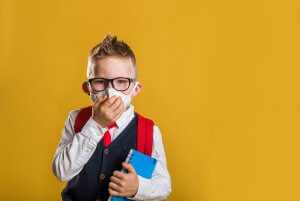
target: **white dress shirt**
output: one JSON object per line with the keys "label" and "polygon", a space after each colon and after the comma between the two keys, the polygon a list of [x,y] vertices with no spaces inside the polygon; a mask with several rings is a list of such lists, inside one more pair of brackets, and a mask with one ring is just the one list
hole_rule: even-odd
{"label": "white dress shirt", "polygon": [[[70,112],[66,120],[62,133],[62,137],[54,155],[52,163],[52,170],[55,176],[61,181],[69,181],[81,171],[92,155],[108,127],[103,128],[95,121],[90,117],[80,132],[75,134],[74,129],[74,122],[80,110],[78,109]],[[139,183],[138,190],[135,196],[128,199],[139,200],[147,200],[155,201],[164,200],[171,193],[171,181],[169,173],[167,169],[167,163],[160,130],[155,124],[153,130],[153,142],[152,157],[158,160],[151,179],[146,179],[138,175]],[[120,133],[124,130],[129,123],[134,117],[134,106],[130,105],[128,109],[116,120],[117,127],[111,128],[110,131],[112,141],[117,138]]]}

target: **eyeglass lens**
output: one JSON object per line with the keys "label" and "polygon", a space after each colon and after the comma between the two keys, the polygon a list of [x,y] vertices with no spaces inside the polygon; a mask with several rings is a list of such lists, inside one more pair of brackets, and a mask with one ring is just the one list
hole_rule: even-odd
{"label": "eyeglass lens", "polygon": [[[116,89],[116,90],[123,91],[128,89],[130,84],[130,81],[128,79],[124,78],[117,78],[112,80],[112,87]],[[91,81],[91,85],[93,89],[93,90],[97,91],[101,91],[105,90],[108,85],[109,80],[103,79],[104,78],[99,78]]]}

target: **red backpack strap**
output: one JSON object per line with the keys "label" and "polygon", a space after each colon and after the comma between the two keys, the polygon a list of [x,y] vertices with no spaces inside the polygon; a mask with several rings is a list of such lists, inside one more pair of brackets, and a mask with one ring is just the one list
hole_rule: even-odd
{"label": "red backpack strap", "polygon": [[74,132],[76,133],[80,132],[83,127],[89,119],[91,117],[92,113],[92,106],[88,106],[88,107],[81,108],[75,120],[74,128]]}
{"label": "red backpack strap", "polygon": [[148,119],[137,113],[135,114],[138,116],[137,133],[137,151],[141,152],[151,157],[152,153],[153,139],[153,129],[154,123],[152,120]]}

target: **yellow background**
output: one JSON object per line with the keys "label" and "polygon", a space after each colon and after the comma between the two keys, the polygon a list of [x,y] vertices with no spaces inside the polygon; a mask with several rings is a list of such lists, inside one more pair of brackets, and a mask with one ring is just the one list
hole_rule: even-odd
{"label": "yellow background", "polygon": [[237,1],[229,0],[185,1],[158,0],[78,1],[0,0],[0,90],[1,94],[0,105],[1,138],[0,143],[1,164],[0,201],[49,201],[60,200],[60,193],[65,184],[58,181],[51,172],[51,163],[54,152],[58,144],[65,119],[70,111],[91,104],[90,98],[81,91],[81,84],[86,78],[86,68],[88,52],[94,45],[102,40],[107,32],[117,36],[129,44],[136,54],[140,81],[143,85],[143,91],[132,101],[137,111],[153,119],[162,131],[169,169],[172,179],[172,192],[167,201],[300,201],[300,135],[299,73],[300,33],[300,2],[288,0]]}

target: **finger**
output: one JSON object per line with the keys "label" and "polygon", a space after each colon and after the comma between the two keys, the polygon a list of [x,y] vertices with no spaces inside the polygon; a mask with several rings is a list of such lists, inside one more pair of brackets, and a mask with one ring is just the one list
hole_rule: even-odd
{"label": "finger", "polygon": [[117,97],[114,95],[114,96],[107,98],[107,99],[103,104],[103,106],[108,107],[110,107],[113,103]]}
{"label": "finger", "polygon": [[129,172],[127,173],[132,173],[136,174],[136,172],[132,165],[129,163],[122,162],[123,169],[124,168]]}
{"label": "finger", "polygon": [[109,182],[109,185],[108,185],[110,189],[111,189],[117,192],[120,192],[120,188],[122,188],[116,184],[112,182]]}
{"label": "finger", "polygon": [[114,116],[113,115],[112,121],[117,121],[118,118],[123,114],[123,110],[122,110],[119,112]]}
{"label": "finger", "polygon": [[115,191],[110,188],[108,190],[110,195],[113,196],[118,196],[119,195],[117,191]]}
{"label": "finger", "polygon": [[113,120],[114,121],[115,121],[121,116],[124,111],[124,105],[123,100],[120,105],[116,110],[112,112]]}
{"label": "finger", "polygon": [[124,179],[126,175],[123,173],[119,171],[115,171],[113,172],[113,176],[114,176],[120,179]]}
{"label": "finger", "polygon": [[106,100],[107,98],[107,94],[104,94],[104,95],[97,98],[94,104],[95,106],[100,104]]}
{"label": "finger", "polygon": [[110,181],[118,185],[118,186],[122,186],[122,183],[120,179],[114,176],[111,176]]}
{"label": "finger", "polygon": [[115,111],[120,105],[122,101],[122,98],[121,97],[117,97],[114,102],[110,107],[111,112],[112,111]]}

